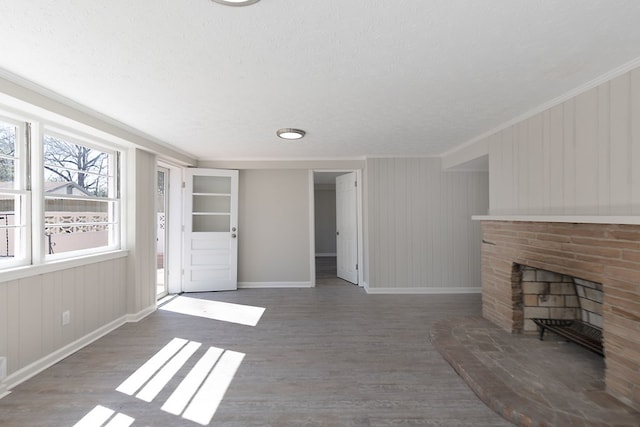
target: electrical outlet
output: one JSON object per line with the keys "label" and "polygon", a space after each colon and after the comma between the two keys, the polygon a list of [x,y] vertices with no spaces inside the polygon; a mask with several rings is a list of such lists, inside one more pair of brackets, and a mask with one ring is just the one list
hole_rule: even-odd
{"label": "electrical outlet", "polygon": [[70,322],[70,312],[71,311],[67,310],[62,313],[62,325],[64,326],[69,324]]}

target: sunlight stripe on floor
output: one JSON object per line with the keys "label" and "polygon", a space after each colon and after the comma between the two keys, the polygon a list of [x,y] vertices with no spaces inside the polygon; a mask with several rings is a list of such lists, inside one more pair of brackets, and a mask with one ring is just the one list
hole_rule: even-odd
{"label": "sunlight stripe on floor", "polygon": [[256,326],[260,320],[266,308],[253,306],[237,304],[179,296],[158,308],[161,310],[201,317],[228,322],[250,326]]}
{"label": "sunlight stripe on floor", "polygon": [[170,342],[146,362],[122,383],[115,389],[118,391],[128,395],[132,395],[144,385],[158,370],[182,348],[188,341],[184,339],[175,338]]}
{"label": "sunlight stripe on floor", "polygon": [[113,415],[115,411],[100,405],[99,404],[72,427],[100,427],[105,422]]}
{"label": "sunlight stripe on floor", "polygon": [[237,371],[246,354],[227,350],[221,357],[183,414],[184,418],[202,425],[208,425],[213,417]]}
{"label": "sunlight stripe on floor", "polygon": [[120,413],[118,413],[112,420],[107,423],[104,427],[129,427],[134,423],[135,419],[124,414]]}
{"label": "sunlight stripe on floor", "polygon": [[201,345],[201,343],[191,341],[185,346],[167,363],[161,369],[144,387],[135,397],[147,402],[151,402],[164,387],[196,351]]}
{"label": "sunlight stripe on floor", "polygon": [[198,390],[198,389],[222,354],[224,350],[216,347],[210,347],[207,351],[191,370],[171,395],[161,408],[163,411],[180,416],[189,402]]}

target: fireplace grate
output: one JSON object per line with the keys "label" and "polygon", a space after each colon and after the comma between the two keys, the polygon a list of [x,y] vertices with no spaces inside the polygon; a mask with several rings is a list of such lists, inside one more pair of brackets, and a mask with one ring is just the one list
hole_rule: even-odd
{"label": "fireplace grate", "polygon": [[532,320],[537,324],[540,330],[540,340],[543,340],[544,332],[547,329],[598,354],[604,357],[602,338],[602,330],[579,320],[553,319],[533,318]]}

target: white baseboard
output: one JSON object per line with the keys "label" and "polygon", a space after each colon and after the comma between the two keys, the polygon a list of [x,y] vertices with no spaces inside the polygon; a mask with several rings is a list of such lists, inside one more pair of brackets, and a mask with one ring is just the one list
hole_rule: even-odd
{"label": "white baseboard", "polygon": [[157,301],[156,304],[155,304],[144,309],[134,314],[127,314],[126,317],[126,323],[135,323],[143,319],[157,310]]}
{"label": "white baseboard", "polygon": [[315,257],[337,257],[337,253],[317,253],[316,252]]}
{"label": "white baseboard", "polygon": [[238,282],[238,288],[245,289],[273,288],[310,288],[314,285],[310,282]]}
{"label": "white baseboard", "polygon": [[138,313],[125,315],[103,326],[36,361],[7,376],[5,379],[0,382],[0,398],[10,393],[10,390],[67,357],[71,355],[126,323],[132,323],[141,320],[156,310],[155,303],[154,305],[142,310]]}
{"label": "white baseboard", "polygon": [[419,288],[415,287],[391,288],[372,288],[365,284],[365,289],[368,294],[477,294],[482,292],[482,287],[458,287],[454,288],[438,287],[430,287]]}

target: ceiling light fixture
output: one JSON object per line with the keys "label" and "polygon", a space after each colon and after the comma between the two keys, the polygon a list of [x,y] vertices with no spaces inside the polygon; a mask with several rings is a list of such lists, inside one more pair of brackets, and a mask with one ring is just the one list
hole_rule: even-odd
{"label": "ceiling light fixture", "polygon": [[277,136],[283,139],[291,140],[295,140],[300,139],[304,137],[306,133],[305,131],[299,129],[287,128],[282,128],[277,131]]}
{"label": "ceiling light fixture", "polygon": [[247,6],[258,2],[260,0],[211,0],[213,1],[220,4],[231,6]]}

